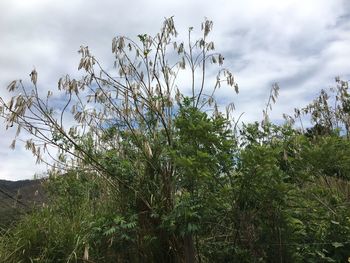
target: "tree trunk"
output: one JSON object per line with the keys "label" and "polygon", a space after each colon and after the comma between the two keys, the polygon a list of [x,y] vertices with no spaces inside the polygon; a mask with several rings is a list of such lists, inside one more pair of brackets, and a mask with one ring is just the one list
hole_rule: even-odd
{"label": "tree trunk", "polygon": [[186,234],[184,238],[184,249],[185,263],[194,263],[195,261],[195,249],[194,245],[193,236],[189,234]]}

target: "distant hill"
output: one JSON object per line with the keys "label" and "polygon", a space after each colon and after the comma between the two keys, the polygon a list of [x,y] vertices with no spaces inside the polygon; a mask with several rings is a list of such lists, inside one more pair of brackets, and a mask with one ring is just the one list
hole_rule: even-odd
{"label": "distant hill", "polygon": [[38,180],[30,180],[14,181],[0,180],[0,227],[5,227],[15,221],[19,219],[20,216],[26,213],[30,212],[33,207],[37,205],[41,205],[45,199],[44,190],[42,186],[43,178]]}

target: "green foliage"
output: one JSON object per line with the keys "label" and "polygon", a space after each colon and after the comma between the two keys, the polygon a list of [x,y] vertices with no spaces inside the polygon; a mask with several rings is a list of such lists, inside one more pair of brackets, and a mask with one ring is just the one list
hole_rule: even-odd
{"label": "green foliage", "polygon": [[1,240],[0,258],[7,262],[81,262],[88,250],[89,257],[97,262],[110,262],[117,257],[111,251],[118,248],[122,242],[124,250],[126,242],[134,243],[136,224],[135,217],[126,218],[111,213],[113,209],[113,200],[106,196],[101,196],[101,190],[103,186],[89,175],[75,171],[62,176],[52,176],[48,179],[47,186],[49,201],[45,206],[34,211],[22,220],[10,231],[3,233]]}
{"label": "green foliage", "polygon": [[[238,137],[233,135],[228,121],[221,116],[211,116],[193,106],[191,99],[184,98],[174,119],[174,139],[172,147],[161,147],[164,136],[161,131],[151,147],[153,156],[149,163],[142,153],[135,151],[132,135],[124,132],[123,154],[116,154],[114,149],[91,152],[91,156],[100,160],[113,177],[123,178],[129,187],[119,187],[118,191],[94,175],[74,169],[64,176],[52,175],[47,182],[46,188],[49,194],[48,203],[22,219],[12,230],[3,233],[0,239],[0,257],[10,262],[79,262],[88,254],[91,262],[106,262],[121,261],[138,262],[171,261],[176,259],[174,249],[195,250],[195,260],[207,262],[344,262],[349,258],[350,244],[347,238],[350,234],[350,214],[348,206],[350,200],[349,165],[349,140],[337,133],[313,136],[305,135],[287,125],[280,126],[267,123],[261,126],[257,123],[244,125]],[[161,164],[157,163],[161,158],[170,159],[174,163],[173,192],[173,202],[170,207],[162,194],[161,179]],[[106,142],[110,141],[116,130],[112,129],[104,138]],[[131,187],[141,193],[147,200],[138,199]],[[168,252],[168,258],[163,258],[162,249]],[[171,249],[166,245],[165,240],[170,240]]]}

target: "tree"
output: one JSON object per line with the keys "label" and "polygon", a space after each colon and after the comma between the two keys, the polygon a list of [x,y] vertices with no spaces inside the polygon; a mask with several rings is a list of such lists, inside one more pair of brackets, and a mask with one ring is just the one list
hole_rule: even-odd
{"label": "tree", "polygon": [[[20,79],[10,83],[8,90],[17,94],[7,103],[0,97],[0,111],[9,128],[13,126],[17,127],[16,137],[11,146],[15,146],[17,137],[22,130],[26,131],[30,136],[25,145],[40,162],[46,162],[51,165],[54,173],[64,173],[76,170],[102,178],[109,185],[108,189],[120,203],[118,214],[136,214],[139,230],[138,255],[149,260],[161,262],[184,258],[186,262],[194,262],[194,239],[186,234],[196,232],[189,230],[183,235],[177,231],[183,226],[172,232],[163,227],[177,210],[187,202],[186,194],[203,191],[202,187],[192,185],[196,180],[205,181],[221,180],[219,175],[228,170],[230,160],[228,156],[231,145],[225,142],[228,127],[224,117],[210,119],[203,111],[212,110],[214,116],[220,115],[215,100],[215,92],[224,82],[238,93],[238,87],[231,72],[222,66],[224,59],[222,55],[214,52],[214,43],[208,39],[213,23],[206,19],[202,24],[202,38],[192,41],[192,28],[189,29],[187,42],[177,42],[177,34],[173,18],[167,18],[160,31],[155,37],[144,34],[138,35],[138,41],[123,36],[115,37],[112,42],[112,53],[115,58],[114,69],[105,69],[102,65],[91,53],[88,47],[80,47],[81,58],[78,69],[84,70],[85,74],[82,79],[71,79],[69,74],[58,81],[58,89],[64,97],[65,104],[56,109],[52,102],[53,92],[49,91],[45,98],[41,96],[38,84],[38,74],[35,69],[30,73],[32,87],[26,87]],[[189,139],[191,128],[184,124],[187,117],[194,120],[195,124],[211,129],[206,133],[198,134],[198,140],[187,149],[182,146],[185,140]],[[176,83],[177,76],[185,70],[191,73],[189,94],[182,94]],[[209,86],[206,74],[209,64],[217,64],[220,68],[212,86]],[[202,168],[198,168],[204,160],[215,162]],[[155,240],[157,247],[147,243],[146,237]],[[234,106],[230,104],[227,108],[227,119]],[[44,158],[45,154],[52,158],[54,162],[49,162]],[[73,120],[74,124],[67,127],[67,120]],[[175,223],[184,224],[189,229],[189,221]],[[51,149],[57,149],[57,158]],[[218,151],[219,155],[212,159]]]}

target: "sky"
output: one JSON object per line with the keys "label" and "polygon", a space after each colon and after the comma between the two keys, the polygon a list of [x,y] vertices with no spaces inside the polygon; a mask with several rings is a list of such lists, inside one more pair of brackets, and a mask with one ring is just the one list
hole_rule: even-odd
{"label": "sky", "polygon": [[[224,55],[226,66],[233,72],[240,91],[238,97],[232,93],[225,95],[228,100],[233,100],[239,113],[244,113],[243,120],[247,122],[260,119],[272,84],[276,82],[280,85],[280,96],[271,114],[272,120],[281,121],[283,113],[291,113],[295,108],[304,106],[314,98],[321,90],[334,86],[334,77],[339,76],[345,80],[350,79],[350,1],[346,0],[240,0],[217,0],[213,1],[201,0],[178,0],[174,1],[158,0],[143,1],[141,0],[115,1],[103,0],[13,0],[9,1],[1,0],[0,6],[0,97],[8,100],[9,96],[6,91],[6,87],[13,79],[21,79],[29,84],[29,74],[34,67],[38,72],[38,86],[42,90],[56,89],[58,79],[66,74],[79,77],[77,69],[80,57],[77,51],[81,45],[87,45],[96,57],[105,64],[110,63],[112,58],[111,47],[112,37],[119,35],[124,35],[134,38],[141,33],[155,34],[159,29],[165,17],[173,16],[180,36],[186,36],[188,27],[193,26],[195,31],[199,32],[201,23],[205,17],[214,22],[213,32],[211,36],[217,50]],[[23,144],[18,144],[14,151],[9,148],[14,135],[14,130],[5,130],[5,123],[0,118],[0,179],[16,180],[33,178],[34,174],[42,174],[46,167],[36,165],[32,154],[25,150]]]}

